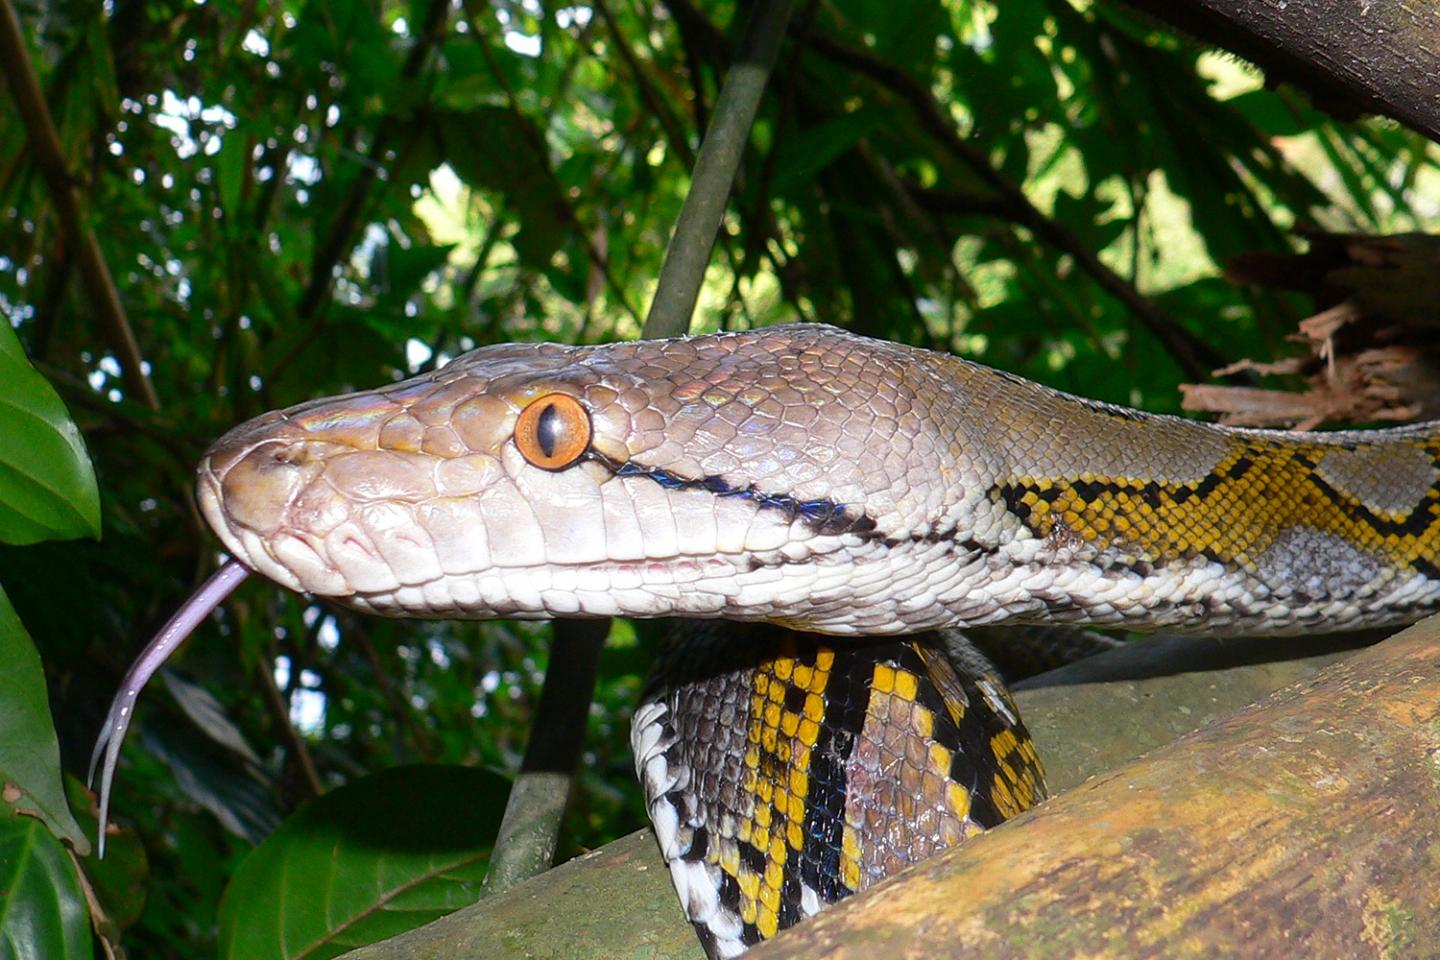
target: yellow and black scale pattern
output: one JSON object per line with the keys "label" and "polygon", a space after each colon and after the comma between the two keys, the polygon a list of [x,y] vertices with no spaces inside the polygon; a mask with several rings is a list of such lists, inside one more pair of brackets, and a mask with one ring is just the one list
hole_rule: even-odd
{"label": "yellow and black scale pattern", "polygon": [[[1203,558],[1258,573],[1282,536],[1298,528],[1317,532],[1378,561],[1365,578],[1335,578],[1310,585],[1311,592],[1332,598],[1349,585],[1373,587],[1386,568],[1417,573],[1440,581],[1440,485],[1432,485],[1410,503],[1378,506],[1352,490],[1342,490],[1327,480],[1322,465],[1339,452],[1359,459],[1375,453],[1377,470],[1385,470],[1384,457],[1394,457],[1396,444],[1377,447],[1342,442],[1320,443],[1288,441],[1271,435],[1251,440],[1239,433],[1227,453],[1204,478],[1185,483],[1087,474],[1069,478],[1027,475],[993,487],[992,495],[1039,537],[1072,537],[1119,555],[1122,562],[1154,566]],[[1409,446],[1440,471],[1440,442],[1431,434],[1417,436]],[[1305,596],[1306,583],[1292,584],[1294,595]]]}
{"label": "yellow and black scale pattern", "polygon": [[978,654],[957,665],[947,658],[934,634],[900,640],[839,643],[766,625],[716,624],[686,638],[656,670],[663,680],[636,714],[636,759],[657,833],[688,914],[711,957],[732,956],[840,899],[1026,809],[1044,797],[1043,773],[1032,743],[1004,686]]}

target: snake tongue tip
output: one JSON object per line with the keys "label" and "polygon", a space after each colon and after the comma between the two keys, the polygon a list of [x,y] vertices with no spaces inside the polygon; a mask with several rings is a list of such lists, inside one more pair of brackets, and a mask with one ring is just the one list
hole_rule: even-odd
{"label": "snake tongue tip", "polygon": [[86,785],[93,785],[96,772],[100,774],[99,794],[97,852],[103,856],[111,790],[125,734],[134,715],[134,705],[146,684],[180,645],[198,626],[249,574],[249,569],[238,560],[230,559],[225,562],[176,612],[146,645],[127,672],[111,705],[92,754]]}

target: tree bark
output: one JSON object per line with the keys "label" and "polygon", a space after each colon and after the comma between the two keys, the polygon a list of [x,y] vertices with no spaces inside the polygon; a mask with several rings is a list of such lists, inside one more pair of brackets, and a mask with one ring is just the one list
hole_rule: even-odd
{"label": "tree bark", "polygon": [[1317,106],[1346,121],[1363,111],[1391,117],[1440,143],[1440,11],[1431,0],[1194,0],[1179,4],[1169,0],[1126,0],[1129,4],[1200,39],[1232,51],[1264,68],[1272,81],[1289,81],[1309,91]]}

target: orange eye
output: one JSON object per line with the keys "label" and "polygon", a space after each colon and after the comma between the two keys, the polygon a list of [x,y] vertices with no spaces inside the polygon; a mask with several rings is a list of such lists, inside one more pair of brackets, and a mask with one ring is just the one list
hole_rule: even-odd
{"label": "orange eye", "polygon": [[567,394],[553,393],[535,399],[521,413],[516,423],[514,438],[518,450],[530,464],[547,470],[558,471],[570,466],[589,449],[592,431],[588,413],[579,401]]}

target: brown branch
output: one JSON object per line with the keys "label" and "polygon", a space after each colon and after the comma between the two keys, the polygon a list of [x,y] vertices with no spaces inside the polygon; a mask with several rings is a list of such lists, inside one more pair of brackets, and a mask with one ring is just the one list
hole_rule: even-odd
{"label": "brown branch", "polygon": [[[372,679],[388,705],[397,725],[405,729],[405,738],[422,760],[431,761],[439,752],[434,736],[429,729],[417,721],[414,709],[402,691],[398,689],[390,672],[384,664],[369,634],[368,628],[362,626],[363,619],[347,615],[340,623],[342,632],[347,641],[358,647],[370,670]],[[334,608],[330,613],[340,613],[339,608]]]}
{"label": "brown branch", "polygon": [[[693,171],[696,157],[687,137],[650,76],[644,72],[642,62],[634,53],[606,5],[597,0],[597,7],[604,17],[621,57],[629,66],[642,99],[658,119],[670,150],[688,170]],[[736,208],[747,225],[747,233],[760,233],[782,246],[782,236],[770,210],[764,205],[763,189],[754,209]],[[744,265],[744,257],[736,253],[733,238],[723,232],[718,239],[736,282],[732,289],[732,300],[738,301],[742,312],[749,316],[748,306],[738,294],[738,284]],[[764,250],[771,261],[786,297],[800,309],[792,271]],[[697,130],[706,127],[706,113],[701,102],[702,88],[697,75],[698,65],[687,42],[686,47],[690,60],[696,106],[695,115]],[[722,58],[715,66],[717,73],[724,69],[726,61]],[[758,219],[759,225],[749,229]]]}
{"label": "brown branch", "polygon": [[9,0],[0,0],[0,66],[24,125],[29,147],[47,184],[66,245],[75,253],[82,279],[108,345],[119,364],[125,389],[153,409],[159,409],[159,398],[144,371],[141,351],[121,304],[118,293],[92,227],[82,216],[76,181],[66,163],[54,123],[47,106],[24,39],[18,16]]}
{"label": "brown branch", "polygon": [[923,187],[911,179],[901,177],[900,181],[911,201],[917,205],[931,211],[960,216],[974,215],[1006,220],[1012,212],[1012,207],[1004,198],[991,194]]}
{"label": "brown branch", "polygon": [[1067,254],[1106,291],[1124,304],[1135,317],[1172,355],[1189,376],[1200,377],[1224,362],[1223,356],[1189,332],[1101,261],[1098,256],[1067,227],[1049,218],[1032,204],[1022,189],[991,165],[983,151],[957,134],[954,124],[929,90],[902,69],[818,33],[811,37],[811,46],[828,60],[867,76],[908,103],[925,131],[977,175],[1006,205],[1009,219],[1031,231],[1039,240]]}
{"label": "brown branch", "polygon": [[665,101],[658,93],[627,39],[621,31],[605,0],[594,0],[594,7],[601,15],[619,54],[630,72],[641,100],[656,118],[670,143],[671,147],[687,169],[693,169],[695,162],[695,154],[677,120]]}
{"label": "brown branch", "polygon": [[281,737],[285,742],[300,774],[300,780],[304,786],[304,798],[313,798],[324,792],[324,787],[307,746],[292,722],[288,703],[276,684],[268,662],[262,659],[256,666],[256,678],[266,702],[267,709]]}
{"label": "brown branch", "polygon": [[[370,191],[383,166],[391,132],[388,124],[381,123],[364,164],[340,211],[332,221],[330,230],[318,251],[312,265],[310,281],[300,300],[298,312],[303,319],[313,316],[330,292],[334,282],[334,269],[341,257],[350,247],[362,213],[370,197]],[[402,78],[411,79],[417,76],[430,50],[440,40],[447,18],[449,6],[447,0],[431,0],[422,29],[402,68]]]}
{"label": "brown branch", "polygon": [[1435,79],[1440,69],[1440,20],[1432,3],[1405,0],[1378,4],[1307,0],[1284,3],[1256,3],[1251,0],[1126,0],[1132,6],[1204,40],[1249,59],[1266,71],[1269,85],[1286,80],[1306,90],[1316,105],[1342,120],[1352,120],[1360,112],[1374,112],[1394,118],[1440,143],[1440,96],[1436,95]]}

